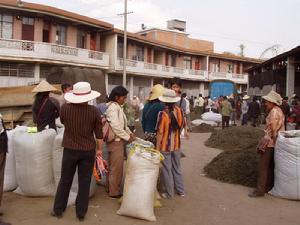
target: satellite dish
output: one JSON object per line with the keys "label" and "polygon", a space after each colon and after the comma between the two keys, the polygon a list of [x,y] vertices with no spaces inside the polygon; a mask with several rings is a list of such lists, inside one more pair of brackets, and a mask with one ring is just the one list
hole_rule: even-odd
{"label": "satellite dish", "polygon": [[278,55],[279,53],[280,55],[281,50],[281,46],[277,44],[275,45],[271,45],[273,46],[269,47],[262,52],[259,58],[261,59],[265,59],[272,58]]}

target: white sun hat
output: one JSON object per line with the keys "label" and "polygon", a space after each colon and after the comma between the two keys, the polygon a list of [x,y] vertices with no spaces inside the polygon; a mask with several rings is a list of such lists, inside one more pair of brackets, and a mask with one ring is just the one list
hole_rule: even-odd
{"label": "white sun hat", "polygon": [[91,90],[91,88],[90,83],[86,82],[79,82],[73,85],[73,91],[65,94],[64,97],[67,102],[77,104],[91,101],[91,100],[95,99],[101,95],[99,92]]}
{"label": "white sun hat", "polygon": [[161,102],[170,103],[175,103],[179,101],[180,101],[181,98],[177,96],[174,90],[169,89],[165,89],[164,93],[163,95],[159,97],[159,99]]}
{"label": "white sun hat", "polygon": [[250,99],[250,96],[246,95],[243,97],[243,100],[246,100]]}
{"label": "white sun hat", "polygon": [[274,91],[270,91],[268,94],[268,95],[261,97],[265,100],[273,103],[279,106],[282,104],[282,97],[278,93]]}

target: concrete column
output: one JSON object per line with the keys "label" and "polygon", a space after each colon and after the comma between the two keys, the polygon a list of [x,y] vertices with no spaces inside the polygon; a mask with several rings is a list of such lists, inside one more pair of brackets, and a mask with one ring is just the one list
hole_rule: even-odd
{"label": "concrete column", "polygon": [[99,51],[100,51],[101,40],[101,36],[99,32],[97,32],[96,35],[96,50]]}
{"label": "concrete column", "polygon": [[21,40],[22,38],[22,19],[18,19],[16,18],[18,17],[14,16],[13,27],[13,39]]}
{"label": "concrete column", "polygon": [[34,80],[35,82],[39,82],[40,80],[40,65],[38,62],[36,65],[35,63],[34,74]]}
{"label": "concrete column", "polygon": [[210,80],[209,76],[210,78],[209,73],[209,56],[207,56],[206,59],[206,70],[207,76],[207,80]]}
{"label": "concrete column", "polygon": [[129,89],[130,100],[133,99],[133,95],[134,87],[133,88],[134,82],[134,78],[132,75],[130,78],[130,91]]}
{"label": "concrete column", "polygon": [[91,37],[90,33],[87,33],[86,36],[86,49],[90,49],[90,45]]}
{"label": "concrete column", "polygon": [[165,87],[165,80],[163,78],[162,82],[162,86]]}
{"label": "concrete column", "polygon": [[108,79],[108,75],[106,72],[105,77],[105,86],[107,95],[109,95],[109,86]]}
{"label": "concrete column", "polygon": [[56,43],[56,25],[51,24],[50,27],[50,43]]}
{"label": "concrete column", "polygon": [[43,24],[44,24],[42,19],[41,18],[37,18],[35,19],[34,28],[34,41],[41,42],[43,41]]}
{"label": "concrete column", "polygon": [[240,74],[243,74],[243,63],[241,61],[240,66]]}
{"label": "concrete column", "polygon": [[288,57],[287,64],[287,69],[286,86],[286,96],[290,97],[294,94],[295,82],[295,72],[294,57]]}
{"label": "concrete column", "polygon": [[151,89],[153,88],[154,84],[154,78],[151,78],[150,83],[151,81],[150,85]]}
{"label": "concrete column", "polygon": [[204,95],[204,93],[205,89],[204,91],[205,87],[203,82],[201,82],[200,85],[200,95],[201,93],[203,97]]}
{"label": "concrete column", "polygon": [[77,47],[77,28],[75,26],[69,25],[67,28],[67,46],[76,47]]}

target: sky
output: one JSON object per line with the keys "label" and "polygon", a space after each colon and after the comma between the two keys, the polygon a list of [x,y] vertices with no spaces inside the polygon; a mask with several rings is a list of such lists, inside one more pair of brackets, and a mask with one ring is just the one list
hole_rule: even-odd
{"label": "sky", "polygon": [[[148,28],[155,27],[162,28],[166,28],[166,20],[179,19],[187,22],[187,32],[191,38],[195,38],[214,42],[215,52],[229,52],[237,54],[241,51],[239,47],[242,43],[245,47],[244,52],[245,56],[259,58],[264,51],[274,45],[279,45],[279,53],[283,52],[300,45],[300,14],[298,9],[300,9],[300,0],[128,0],[128,31],[136,32],[141,30],[141,24],[143,24]],[[111,23],[117,28],[123,29],[123,17],[118,14],[124,13],[124,0],[28,0],[26,1],[49,5],[91,17]],[[270,57],[274,56],[271,50],[263,57]]]}

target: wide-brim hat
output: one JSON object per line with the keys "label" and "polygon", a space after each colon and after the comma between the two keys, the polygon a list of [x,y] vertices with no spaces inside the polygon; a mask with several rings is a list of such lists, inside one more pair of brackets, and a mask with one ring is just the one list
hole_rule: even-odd
{"label": "wide-brim hat", "polygon": [[67,102],[77,104],[91,101],[91,100],[95,99],[101,95],[99,92],[92,90],[90,84],[87,82],[77,82],[73,87],[73,91],[65,94],[64,97]]}
{"label": "wide-brim hat", "polygon": [[159,97],[159,99],[161,102],[170,103],[175,103],[179,101],[180,101],[181,98],[177,96],[174,90],[169,89],[165,89],[165,90],[162,96]]}
{"label": "wide-brim hat", "polygon": [[279,106],[282,104],[282,97],[278,93],[274,91],[270,91],[267,95],[262,97],[265,100],[273,103]]}
{"label": "wide-brim hat", "polygon": [[243,97],[243,100],[246,100],[250,99],[250,96],[246,95]]}
{"label": "wide-brim hat", "polygon": [[150,101],[153,100],[157,99],[164,94],[165,89],[162,85],[158,84],[157,84],[155,85],[154,85],[151,91],[149,98]]}
{"label": "wide-brim hat", "polygon": [[34,93],[43,92],[47,92],[58,91],[55,87],[50,84],[45,80],[41,81],[32,91]]}

